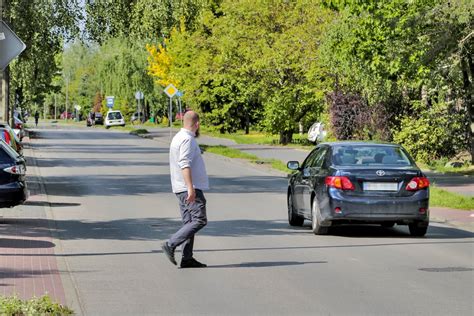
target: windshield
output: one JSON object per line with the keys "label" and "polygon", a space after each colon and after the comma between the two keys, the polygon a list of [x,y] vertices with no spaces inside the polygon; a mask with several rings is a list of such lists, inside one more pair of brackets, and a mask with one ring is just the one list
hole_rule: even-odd
{"label": "windshield", "polygon": [[4,140],[0,138],[0,145],[4,150],[10,157],[15,159],[19,157],[19,154],[8,145]]}
{"label": "windshield", "polygon": [[115,120],[122,119],[122,116],[120,112],[112,112],[108,113],[108,119],[111,120]]}
{"label": "windshield", "polygon": [[408,156],[400,146],[366,145],[341,145],[333,147],[333,154],[332,158],[333,164],[338,165],[389,165],[408,166],[412,164]]}

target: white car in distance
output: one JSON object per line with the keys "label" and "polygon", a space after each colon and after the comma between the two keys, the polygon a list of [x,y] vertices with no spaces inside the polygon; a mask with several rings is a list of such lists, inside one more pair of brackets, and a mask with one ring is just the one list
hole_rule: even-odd
{"label": "white car in distance", "polygon": [[123,116],[119,110],[110,110],[112,111],[108,111],[105,118],[105,122],[104,124],[107,129],[113,126],[125,126],[125,121]]}

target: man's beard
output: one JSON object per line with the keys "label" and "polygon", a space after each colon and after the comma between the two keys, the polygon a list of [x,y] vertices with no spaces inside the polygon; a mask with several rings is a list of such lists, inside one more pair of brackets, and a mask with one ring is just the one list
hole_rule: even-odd
{"label": "man's beard", "polygon": [[200,136],[200,132],[199,127],[195,132],[195,138],[198,138]]}

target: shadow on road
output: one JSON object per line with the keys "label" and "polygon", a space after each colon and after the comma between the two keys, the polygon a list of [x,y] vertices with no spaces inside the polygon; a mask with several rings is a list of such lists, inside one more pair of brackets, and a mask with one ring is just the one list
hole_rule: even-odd
{"label": "shadow on road", "polygon": [[288,266],[292,266],[310,264],[316,264],[329,263],[326,261],[311,261],[307,262],[289,261],[277,261],[273,262],[244,262],[239,264],[217,265],[211,265],[206,268],[264,268],[271,267]]}
{"label": "shadow on road", "polygon": [[[100,240],[165,240],[182,226],[180,219],[168,218],[131,218],[108,221],[54,220],[35,218],[13,219],[4,218],[0,222],[0,234],[12,238],[16,236],[36,238],[53,236],[61,240],[79,240],[83,239]],[[299,247],[272,247],[268,249],[281,249],[357,247],[393,246],[414,244],[418,245],[442,243],[474,243],[474,241],[445,241],[451,239],[464,239],[473,238],[474,234],[470,232],[448,227],[430,227],[427,236],[423,238],[415,238],[410,236],[408,231],[370,226],[366,227],[358,226],[354,227],[341,227],[331,234],[337,232],[341,239],[340,242],[344,242],[343,238],[348,237],[372,238],[370,240],[357,244]],[[208,226],[199,232],[198,236],[231,237],[264,236],[281,236],[285,235],[292,236],[313,233],[308,229],[294,229],[281,221],[253,220],[226,220],[209,222]],[[324,236],[314,236],[316,243],[324,243]],[[389,241],[376,243],[377,239],[393,238]],[[261,250],[261,248],[249,248],[246,250]],[[43,246],[51,246],[49,243]],[[226,251],[223,249],[214,251]]]}

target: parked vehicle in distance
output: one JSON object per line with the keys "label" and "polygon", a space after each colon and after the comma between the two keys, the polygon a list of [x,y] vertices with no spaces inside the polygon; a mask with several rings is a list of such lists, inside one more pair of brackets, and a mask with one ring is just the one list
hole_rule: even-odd
{"label": "parked vehicle in distance", "polygon": [[26,182],[26,164],[24,159],[8,145],[2,140],[0,140],[0,207],[12,207],[23,203],[28,198],[28,194]]}
{"label": "parked vehicle in distance", "polygon": [[104,124],[107,129],[113,126],[125,126],[125,121],[123,117],[123,116],[119,110],[112,110],[107,112],[105,120],[105,124]]}
{"label": "parked vehicle in distance", "polygon": [[23,139],[26,135],[26,131],[25,130],[23,121],[21,121],[18,117],[14,117],[14,120],[15,124],[13,129],[20,141],[23,141]]}
{"label": "parked vehicle in distance", "polygon": [[60,115],[60,119],[66,119],[67,116],[67,119],[73,119],[74,117],[72,113],[64,111],[64,113],[63,111]]}
{"label": "parked vehicle in distance", "polygon": [[0,139],[1,139],[15,151],[21,155],[23,154],[23,147],[20,140],[19,139],[16,135],[13,129],[6,123],[0,123]]}
{"label": "parked vehicle in distance", "polygon": [[140,112],[136,112],[132,114],[131,119],[130,119],[133,124],[141,122],[142,123],[144,123],[146,121],[146,117],[145,117],[144,113]]}
{"label": "parked vehicle in distance", "polygon": [[96,113],[89,113],[88,117],[87,115],[86,124],[87,126],[98,125],[103,125],[104,123],[104,121],[102,113],[98,112],[94,112]]}
{"label": "parked vehicle in distance", "polygon": [[104,123],[104,119],[102,113],[98,112],[95,112],[94,123],[94,124],[99,125],[103,125]]}
{"label": "parked vehicle in distance", "polygon": [[358,142],[321,143],[309,154],[301,166],[297,161],[288,161],[287,168],[297,171],[289,178],[287,194],[288,219],[291,226],[302,226],[304,219],[312,221],[312,229],[315,234],[326,234],[331,226],[343,224],[365,223],[380,224],[386,227],[397,225],[408,225],[412,236],[422,236],[426,234],[429,223],[429,181],[406,151],[399,145],[384,143]]}

